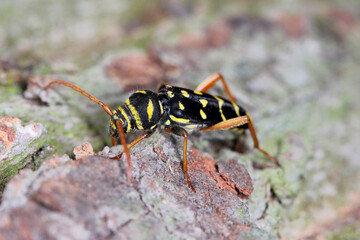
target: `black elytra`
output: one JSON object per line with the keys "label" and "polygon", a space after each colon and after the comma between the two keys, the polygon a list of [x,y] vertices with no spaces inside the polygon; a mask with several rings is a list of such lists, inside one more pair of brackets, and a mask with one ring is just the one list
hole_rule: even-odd
{"label": "black elytra", "polygon": [[[159,125],[163,125],[167,128],[172,127],[180,127],[186,129],[188,132],[202,128],[209,127],[220,122],[242,116],[246,116],[246,112],[244,108],[221,97],[184,88],[167,85],[162,85],[157,93],[147,90],[135,91],[122,106],[115,110],[111,121],[110,130],[112,136],[117,138],[119,137],[115,122],[120,119],[123,124],[123,128],[126,134],[133,130],[155,130]],[[239,133],[240,131],[248,128],[248,124],[244,124],[230,129]]]}

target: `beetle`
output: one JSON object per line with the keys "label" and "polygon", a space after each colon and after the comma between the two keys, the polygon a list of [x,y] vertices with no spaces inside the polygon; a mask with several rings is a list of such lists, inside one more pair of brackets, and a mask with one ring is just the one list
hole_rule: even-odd
{"label": "beetle", "polygon": [[[188,187],[195,192],[195,189],[190,179],[187,168],[187,148],[188,132],[195,131],[224,130],[231,130],[238,133],[242,132],[247,129],[249,130],[254,143],[254,147],[278,166],[281,166],[278,160],[260,147],[251,116],[245,109],[237,104],[226,83],[223,76],[219,73],[214,73],[206,79],[194,90],[168,85],[163,85],[159,88],[158,93],[147,90],[136,91],[126,100],[124,104],[112,111],[109,106],[75,85],[66,81],[58,79],[53,80],[46,85],[45,89],[49,89],[54,84],[60,84],[69,87],[83,95],[101,106],[111,118],[109,127],[113,146],[120,142],[123,146],[123,152],[110,159],[120,159],[125,152],[128,180],[133,180],[129,150],[142,140],[151,136],[157,128],[162,127],[168,132],[183,137],[183,170]],[[206,93],[219,80],[221,81],[224,89],[229,99],[224,98]],[[124,135],[133,130],[139,130],[144,132],[141,136],[128,145]]]}

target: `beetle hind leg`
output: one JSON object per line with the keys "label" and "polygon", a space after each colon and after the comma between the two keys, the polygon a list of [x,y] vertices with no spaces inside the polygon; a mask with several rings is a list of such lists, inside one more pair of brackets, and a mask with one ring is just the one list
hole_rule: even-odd
{"label": "beetle hind leg", "polygon": [[249,113],[247,113],[247,115],[223,121],[212,126],[201,129],[200,131],[219,130],[227,130],[231,128],[240,126],[248,123],[248,127],[252,137],[254,143],[254,147],[258,150],[278,166],[280,166],[278,159],[272,156],[266,151],[261,148],[260,148],[258,139],[253,124],[252,119]]}
{"label": "beetle hind leg", "polygon": [[194,90],[204,93],[214,86],[217,81],[220,80],[222,83],[225,91],[228,96],[230,101],[234,103],[236,102],[235,99],[231,93],[227,84],[224,78],[219,72],[215,73],[206,78],[203,82],[199,84],[197,88]]}

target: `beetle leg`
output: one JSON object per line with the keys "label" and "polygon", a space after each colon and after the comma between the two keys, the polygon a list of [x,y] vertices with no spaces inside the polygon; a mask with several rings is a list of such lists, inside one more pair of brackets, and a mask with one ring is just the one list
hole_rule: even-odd
{"label": "beetle leg", "polygon": [[245,124],[248,123],[248,117],[246,116],[240,116],[242,117],[238,117],[226,120],[213,125],[212,126],[200,129],[200,131],[217,130],[227,130],[231,128],[240,126]]}
{"label": "beetle leg", "polygon": [[248,121],[248,125],[252,138],[254,142],[254,148],[258,149],[261,152],[266,156],[278,166],[282,166],[281,165],[278,159],[272,156],[266,151],[261,148],[260,149],[259,143],[255,130],[252,119],[251,115],[248,113],[247,112]]}
{"label": "beetle leg", "polygon": [[249,113],[247,113],[247,115],[223,121],[212,126],[201,129],[200,131],[217,130],[225,130],[231,128],[240,126],[245,124],[249,124],[248,125],[254,144],[254,148],[256,148],[278,166],[280,166],[279,160],[272,156],[266,151],[261,148],[260,148],[258,139],[253,124],[252,119]]}
{"label": "beetle leg", "polygon": [[[253,124],[252,119],[249,113],[245,116],[239,117],[227,120],[221,122],[209,127],[201,129],[200,131],[213,130],[222,130],[231,128],[239,126],[247,123],[249,127],[250,132],[254,142],[254,148],[258,149],[262,153],[279,166],[281,165],[278,160],[270,155],[270,154],[261,148],[260,148],[259,144]],[[196,89],[196,91],[205,92],[211,88],[219,80],[221,80],[225,91],[229,98],[230,102],[236,103],[235,99],[231,93],[223,77],[220,73],[214,73],[207,78],[201,83],[199,85]]]}
{"label": "beetle leg", "polygon": [[191,182],[188,172],[187,165],[187,144],[188,134],[186,130],[182,128],[178,127],[170,127],[164,129],[168,132],[170,132],[176,135],[184,137],[183,152],[183,171],[185,175],[185,178],[187,182],[188,187],[193,191],[196,192],[196,191],[194,187]]}
{"label": "beetle leg", "polygon": [[231,93],[228,86],[225,81],[225,80],[221,74],[217,72],[218,73],[215,73],[206,78],[202,83],[200,83],[196,89],[196,91],[202,92],[204,93],[212,87],[213,87],[215,83],[219,80],[221,80],[222,83],[225,91],[228,96],[230,101],[235,103],[236,102],[235,99]]}
{"label": "beetle leg", "polygon": [[[140,137],[133,141],[128,147],[129,150],[133,147],[138,143],[144,139],[150,137],[153,133],[154,131],[150,132],[147,132],[143,133]],[[110,159],[119,159],[121,158],[123,153],[124,153],[124,151],[122,152],[121,153],[114,157],[110,157]],[[114,140],[114,138],[116,142],[116,138],[112,137],[112,140]]]}
{"label": "beetle leg", "polygon": [[112,146],[116,146],[117,145],[117,141],[115,137],[111,137],[112,142]]}
{"label": "beetle leg", "polygon": [[130,158],[129,149],[127,144],[126,141],[124,130],[122,126],[122,122],[119,120],[116,121],[116,126],[119,134],[120,136],[121,144],[123,145],[124,151],[126,157],[127,167],[127,171],[128,181],[130,182],[134,182],[134,179],[132,173],[132,168]]}

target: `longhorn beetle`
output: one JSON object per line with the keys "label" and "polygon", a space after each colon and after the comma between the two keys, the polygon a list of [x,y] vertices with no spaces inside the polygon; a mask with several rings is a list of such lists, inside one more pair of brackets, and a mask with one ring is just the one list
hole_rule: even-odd
{"label": "longhorn beetle", "polygon": [[[249,113],[243,108],[235,103],[235,99],[231,93],[223,77],[220,73],[214,73],[203,81],[195,90],[191,90],[183,88],[167,85],[162,85],[156,93],[146,90],[136,91],[127,99],[123,105],[112,111],[109,106],[75,85],[65,81],[58,79],[52,81],[44,88],[47,89],[52,85],[56,83],[69,87],[87,97],[92,101],[100,105],[111,118],[110,125],[110,131],[113,145],[116,145],[119,139],[123,147],[123,152],[110,159],[120,159],[123,153],[125,153],[127,164],[127,173],[129,181],[133,181],[129,150],[142,140],[148,137],[160,126],[164,126],[165,130],[179,136],[184,137],[183,152],[183,170],[188,187],[195,192],[195,189],[192,184],[187,169],[187,146],[188,132],[196,130],[200,131],[217,130],[226,130],[230,129],[235,132],[241,132],[249,128],[254,144],[254,148],[256,148],[277,165],[280,165],[277,159],[273,157],[259,146],[259,142],[256,135],[252,119]],[[229,100],[216,96],[211,95],[206,93],[219,79],[222,83],[225,91],[229,98]],[[141,130],[144,132],[139,138],[135,140],[128,146],[124,135],[132,130]]]}

